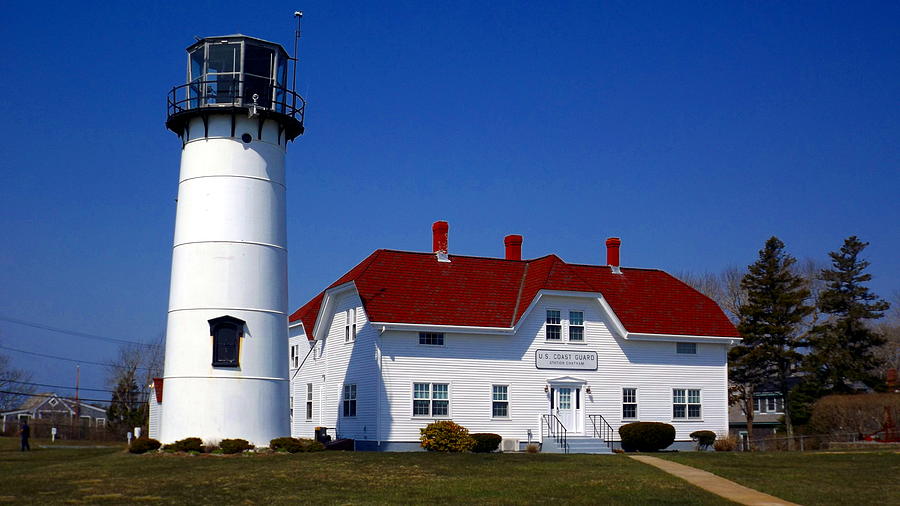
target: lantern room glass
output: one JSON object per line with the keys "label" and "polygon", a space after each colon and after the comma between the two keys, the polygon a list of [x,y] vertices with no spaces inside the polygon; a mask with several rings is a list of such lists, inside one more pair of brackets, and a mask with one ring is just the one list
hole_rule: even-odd
{"label": "lantern room glass", "polygon": [[190,50],[188,55],[187,102],[188,108],[224,106],[248,106],[255,105],[285,113],[285,90],[288,56],[278,46],[249,38],[236,37],[221,39],[206,39]]}

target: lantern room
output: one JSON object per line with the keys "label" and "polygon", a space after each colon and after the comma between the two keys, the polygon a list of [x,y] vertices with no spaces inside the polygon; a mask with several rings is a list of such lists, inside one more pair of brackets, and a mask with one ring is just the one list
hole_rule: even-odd
{"label": "lantern room", "polygon": [[252,116],[276,119],[285,129],[285,136],[289,140],[303,133],[303,118],[304,100],[290,88],[288,81],[288,64],[292,59],[281,45],[256,38],[238,34],[200,39],[187,48],[187,74],[185,84],[173,88],[169,94],[167,127],[181,136],[187,122],[198,115],[206,117],[210,114],[234,113],[238,110],[245,110]]}

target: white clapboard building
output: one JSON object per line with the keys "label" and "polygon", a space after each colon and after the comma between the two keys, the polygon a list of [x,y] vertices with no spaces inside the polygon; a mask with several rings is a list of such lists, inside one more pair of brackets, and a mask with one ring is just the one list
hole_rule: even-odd
{"label": "white clapboard building", "polygon": [[506,258],[473,257],[447,254],[447,222],[434,224],[432,253],[377,250],[290,316],[291,430],[294,437],[312,437],[316,427],[326,427],[331,435],[355,440],[357,449],[396,451],[419,449],[419,430],[434,420],[451,419],[472,431],[501,434],[504,449],[520,449],[529,442],[542,443],[544,451],[607,451],[620,425],[634,421],[661,421],[676,426],[676,447],[690,447],[690,432],[706,428],[724,436],[728,433],[727,350],[739,340],[737,331],[713,301],[662,270],[619,267],[619,239],[607,239],[607,265],[569,265],[554,254],[526,261],[521,258],[522,236],[506,236]]}

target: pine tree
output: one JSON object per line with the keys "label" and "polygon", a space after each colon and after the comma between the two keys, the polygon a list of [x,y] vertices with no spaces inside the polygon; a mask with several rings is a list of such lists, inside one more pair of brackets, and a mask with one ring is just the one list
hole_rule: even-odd
{"label": "pine tree", "polygon": [[748,267],[748,272],[740,282],[747,295],[746,303],[741,306],[738,329],[743,339],[741,347],[745,349],[739,359],[751,378],[758,377],[756,384],[771,383],[778,389],[784,399],[786,427],[789,439],[793,436],[789,398],[791,387],[789,380],[799,368],[803,357],[799,349],[806,345],[799,329],[805,317],[811,313],[813,308],[804,304],[810,295],[806,280],[792,272],[791,267],[797,261],[784,251],[784,243],[774,236],[767,241],[756,262]]}
{"label": "pine tree", "polygon": [[146,403],[142,401],[141,391],[136,382],[133,371],[127,371],[119,380],[112,395],[111,401],[107,409],[107,417],[110,430],[122,436],[135,427],[146,425],[146,421],[148,412]]}
{"label": "pine tree", "polygon": [[866,322],[881,318],[889,307],[888,303],[869,291],[865,283],[871,280],[871,275],[864,272],[870,263],[858,257],[868,244],[861,241],[854,235],[845,240],[839,252],[830,252],[832,268],[822,270],[820,277],[827,285],[819,297],[818,309],[826,318],[825,322],[815,327],[810,336],[811,352],[807,358],[807,367],[814,375],[825,391],[831,393],[849,393],[854,391],[852,384],[859,380],[871,388],[880,383],[880,378],[871,372],[881,363],[875,352],[876,348],[884,344],[886,340]]}

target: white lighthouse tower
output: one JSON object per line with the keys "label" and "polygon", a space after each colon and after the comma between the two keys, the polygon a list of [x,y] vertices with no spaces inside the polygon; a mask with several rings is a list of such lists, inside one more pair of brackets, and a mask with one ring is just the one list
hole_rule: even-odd
{"label": "white lighthouse tower", "polygon": [[202,38],[187,48],[187,82],[169,92],[167,127],[181,137],[182,151],[174,240],[159,437],[164,443],[195,436],[208,441],[241,437],[258,446],[267,446],[272,438],[289,435],[289,392],[287,351],[287,259],[285,190],[285,154],[287,143],[303,133],[303,100],[287,84],[288,54],[281,45],[242,35]]}

